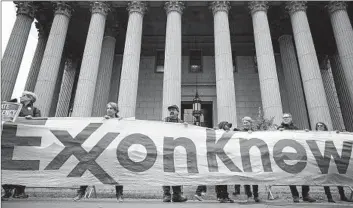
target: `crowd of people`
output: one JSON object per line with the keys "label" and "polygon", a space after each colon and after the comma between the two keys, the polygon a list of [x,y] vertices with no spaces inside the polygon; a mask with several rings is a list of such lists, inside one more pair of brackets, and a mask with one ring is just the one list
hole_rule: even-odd
{"label": "crowd of people", "polygon": [[[23,106],[19,115],[19,117],[25,117],[26,119],[30,119],[41,116],[40,110],[32,105],[37,101],[37,96],[32,92],[24,91],[21,98],[8,101],[22,103]],[[188,197],[183,196],[182,189],[182,185],[178,186],[163,186],[163,202],[186,202]],[[25,192],[25,186],[10,184],[4,184],[2,186],[5,192],[1,200],[6,200],[11,197],[18,198],[28,198],[28,196]],[[225,132],[234,131],[246,131],[244,132],[254,131],[252,118],[247,116],[242,119],[242,128],[232,128],[232,124],[226,121],[223,121],[218,124],[218,129],[224,130]],[[230,198],[227,188],[227,185],[215,185],[215,191],[217,196],[217,200],[221,203],[234,203],[234,200]],[[293,122],[291,113],[285,113],[283,116],[283,120],[281,124],[277,129],[280,130],[300,130]],[[168,106],[168,110],[170,115],[163,120],[166,122],[183,123],[189,125],[179,118],[179,109],[177,105]],[[107,105],[105,119],[116,119],[120,120],[123,118],[118,115],[119,111],[117,103],[109,102]],[[248,198],[253,198],[255,202],[260,202],[258,190],[258,185],[252,185],[252,192],[250,185],[244,185],[244,189],[245,193]],[[315,202],[316,200],[309,195],[309,186],[302,186],[302,200],[308,202]],[[202,201],[207,189],[205,185],[201,185],[196,188],[195,197],[197,200]],[[77,201],[83,198],[86,192],[88,185],[82,185],[77,192],[77,196],[73,199]],[[298,203],[299,201],[299,193],[295,185],[290,185],[290,190],[293,198],[293,202]],[[116,192],[116,197],[119,202],[123,202],[123,186],[119,185],[115,186]],[[339,193],[341,201],[353,202],[345,196],[344,190],[342,186],[338,186]],[[322,122],[318,122],[315,127],[315,131],[328,131],[326,124]],[[329,203],[330,202],[335,203],[332,197],[329,186],[325,186],[324,189]],[[233,196],[241,195],[240,194],[241,185],[237,184],[234,187]]]}

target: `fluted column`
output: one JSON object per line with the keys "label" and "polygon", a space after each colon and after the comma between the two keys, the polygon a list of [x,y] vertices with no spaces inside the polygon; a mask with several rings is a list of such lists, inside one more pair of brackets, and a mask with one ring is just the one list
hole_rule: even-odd
{"label": "fluted column", "polygon": [[36,48],[29,72],[25,87],[25,90],[33,92],[36,84],[40,68],[46,45],[47,39],[47,33],[46,35],[43,27],[40,23],[36,22],[35,24],[37,29],[38,29],[38,40]]}
{"label": "fluted column", "polygon": [[92,117],[100,117],[105,115],[106,109],[106,105],[108,101],[109,97],[110,82],[111,80],[114,57],[116,39],[115,37],[117,33],[117,28],[115,24],[114,26],[110,26],[106,28],[105,36],[103,39],[102,48],[99,65],[99,69],[96,86],[95,91],[93,108],[92,113]]}
{"label": "fluted column", "polygon": [[97,79],[100,55],[101,55],[102,44],[106,20],[106,16],[110,9],[108,4],[104,2],[93,2],[91,5],[91,19],[87,36],[86,43],[82,60],[79,78],[76,90],[76,94],[74,104],[72,115],[74,117],[90,117],[92,112],[94,97],[95,90]]}
{"label": "fluted column", "polygon": [[36,104],[41,111],[43,117],[49,116],[49,113],[59,72],[59,70],[67,32],[72,10],[70,5],[66,2],[58,2],[54,4],[56,5],[54,18],[44,53],[41,64],[39,73],[36,84],[35,90],[34,90],[38,97]]}
{"label": "fluted column", "polygon": [[109,102],[117,102],[118,100],[118,95],[120,82],[120,78],[122,62],[122,55],[119,54],[114,56],[114,59],[112,72],[110,89],[109,100]]}
{"label": "fluted column", "polygon": [[165,3],[165,8],[167,15],[166,31],[165,48],[164,75],[163,73],[163,97],[162,114],[162,118],[167,117],[168,115],[168,106],[175,105],[181,106],[181,67],[182,49],[182,13],[184,8],[184,4],[179,1],[170,1]]}
{"label": "fluted column", "polygon": [[1,100],[10,100],[12,95],[22,60],[32,23],[34,18],[34,8],[32,2],[15,2],[17,9],[17,16],[7,45],[1,62]]}
{"label": "fluted column", "polygon": [[254,1],[249,3],[249,7],[251,12],[253,23],[254,34],[259,77],[263,110],[264,110],[264,116],[269,119],[274,117],[274,124],[280,124],[282,119],[282,108],[279,85],[276,68],[276,66],[273,49],[269,25],[267,15],[268,4],[267,1]]}
{"label": "fluted column", "polygon": [[228,14],[230,7],[230,3],[227,1],[213,1],[210,7],[212,11],[214,19],[214,29],[215,51],[215,59],[216,81],[217,103],[217,108],[218,122],[225,121],[231,122],[236,128],[237,122],[236,104],[235,91],[233,69],[232,54]]}
{"label": "fluted column", "polygon": [[353,103],[351,99],[349,97],[349,92],[347,80],[338,54],[336,54],[330,57],[330,59],[331,67],[335,85],[337,92],[338,98],[340,105],[341,108],[344,125],[347,131],[353,132]]}
{"label": "fluted column", "polygon": [[300,76],[299,67],[297,61],[295,49],[293,41],[293,37],[290,35],[283,35],[278,39],[279,43],[280,51],[283,68],[289,103],[290,112],[292,115],[294,123],[301,129],[309,129],[309,121],[305,102],[305,98]]}
{"label": "fluted column", "polygon": [[[340,58],[344,74],[346,78],[348,87],[348,93],[347,95],[353,104],[353,29],[347,11],[347,3],[342,1],[333,1],[328,4],[328,8],[332,26],[337,46],[338,53]],[[353,105],[350,107],[353,108]]]}
{"label": "fluted column", "polygon": [[65,68],[63,75],[58,101],[56,110],[55,117],[66,117],[68,116],[69,108],[70,101],[76,73],[78,63],[78,59],[74,60],[71,58],[66,59]]}
{"label": "fluted column", "polygon": [[127,29],[126,34],[125,46],[124,50],[123,59],[122,69],[120,82],[119,95],[118,102],[120,110],[120,115],[123,117],[135,117],[136,104],[138,85],[138,80],[140,59],[141,45],[142,33],[143,17],[145,12],[147,8],[144,2],[133,1],[128,4],[129,17]]}
{"label": "fluted column", "polygon": [[332,123],[330,115],[329,109],[321,76],[317,57],[308,21],[306,13],[306,2],[302,1],[292,1],[287,3],[286,7],[289,12],[291,20],[297,55],[299,63],[303,85],[304,90],[306,99],[307,109],[308,110],[311,127],[313,129],[317,122],[323,122],[327,124],[329,129],[332,130]]}
{"label": "fluted column", "polygon": [[64,70],[65,68],[66,58],[67,57],[63,54],[59,69],[58,76],[56,80],[54,91],[52,98],[51,106],[50,109],[48,117],[54,117],[56,113],[56,109],[57,107],[60,90],[62,82]]}

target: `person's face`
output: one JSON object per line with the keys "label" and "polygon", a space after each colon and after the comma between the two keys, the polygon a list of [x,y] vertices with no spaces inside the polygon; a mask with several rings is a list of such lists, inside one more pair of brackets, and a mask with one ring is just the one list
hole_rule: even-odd
{"label": "person's face", "polygon": [[223,128],[225,131],[229,131],[230,129],[230,128],[229,124],[226,124],[226,126],[225,124]]}
{"label": "person's face", "polygon": [[115,117],[116,112],[117,112],[112,106],[108,104],[107,107],[107,115],[111,117]]}
{"label": "person's face", "polygon": [[247,120],[243,120],[243,126],[244,128],[248,128],[248,130],[251,126],[251,122]]}
{"label": "person's face", "polygon": [[31,102],[32,98],[30,95],[22,95],[22,97],[20,97],[20,102],[23,103],[27,103]]}
{"label": "person's face", "polygon": [[292,121],[292,116],[288,114],[284,114],[283,117],[283,122],[286,124],[290,124]]}
{"label": "person's face", "polygon": [[174,117],[178,117],[179,112],[174,108],[172,108],[169,110],[170,116]]}
{"label": "person's face", "polygon": [[322,123],[318,123],[317,126],[317,130],[320,131],[325,131],[325,128],[323,124]]}

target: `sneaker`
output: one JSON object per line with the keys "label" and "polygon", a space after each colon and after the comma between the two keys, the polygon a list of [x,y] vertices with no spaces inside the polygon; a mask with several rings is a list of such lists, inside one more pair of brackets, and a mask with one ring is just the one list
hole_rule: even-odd
{"label": "sneaker", "polygon": [[184,195],[178,194],[173,194],[172,201],[175,202],[186,202],[188,200],[187,197],[182,196]]}
{"label": "sneaker", "polygon": [[80,201],[84,196],[84,193],[78,193],[77,196],[72,200],[76,201]]}
{"label": "sneaker", "polygon": [[201,196],[205,196],[206,194],[206,192],[201,192]]}
{"label": "sneaker", "polygon": [[258,197],[254,197],[254,201],[257,203],[261,202],[260,201],[260,199]]}
{"label": "sneaker", "polygon": [[121,195],[117,196],[118,203],[119,202],[123,202],[123,198],[122,195]]}
{"label": "sneaker", "polygon": [[331,196],[329,199],[328,197],[328,202],[332,203],[336,203],[335,202]]}
{"label": "sneaker", "polygon": [[226,198],[218,200],[221,202],[219,203],[232,203],[236,202],[232,199],[228,198]]}
{"label": "sneaker", "polygon": [[12,195],[11,191],[5,191],[5,193],[1,198],[2,201],[7,201]]}
{"label": "sneaker", "polygon": [[171,202],[171,196],[169,195],[164,195],[163,198],[163,202]]}
{"label": "sneaker", "polygon": [[293,202],[295,203],[299,203],[299,197],[297,196],[293,196]]}
{"label": "sneaker", "polygon": [[19,193],[21,194],[17,194],[13,196],[13,198],[17,198],[22,199],[30,197],[28,195],[24,193]]}
{"label": "sneaker", "polygon": [[199,201],[203,201],[203,199],[201,195],[195,194],[194,197]]}
{"label": "sneaker", "polygon": [[309,196],[305,197],[303,197],[303,201],[310,202],[310,203],[315,202],[317,201],[313,198]]}

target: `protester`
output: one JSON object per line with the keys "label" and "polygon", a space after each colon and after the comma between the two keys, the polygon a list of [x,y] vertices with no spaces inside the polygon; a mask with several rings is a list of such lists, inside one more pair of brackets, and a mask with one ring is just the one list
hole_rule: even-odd
{"label": "protester", "polygon": [[[296,126],[295,125],[292,120],[292,115],[289,113],[284,113],[283,116],[283,120],[281,124],[278,128],[278,130],[298,130],[300,129]],[[315,202],[316,200],[308,195],[310,190],[309,186],[302,186],[302,191],[303,201],[311,202]],[[299,194],[297,189],[295,185],[291,185],[290,188],[293,199],[293,202],[298,203],[299,203]]]}
{"label": "protester", "polygon": [[203,201],[203,198],[202,197],[206,195],[207,190],[207,186],[203,185],[199,185],[197,188],[194,196],[197,200],[202,201]]}
{"label": "protester", "polygon": [[[116,118],[120,120],[123,118],[118,115],[118,113],[119,111],[117,103],[113,102],[108,102],[106,111],[108,113],[103,117],[106,119],[112,119]],[[78,201],[83,198],[84,195],[88,186],[80,186],[80,189],[78,190],[77,195],[74,199],[74,201]],[[122,186],[118,185],[120,186],[115,186],[116,192],[116,197],[119,202],[123,202],[123,186]]]}
{"label": "protester", "polygon": [[[253,193],[252,194],[250,185],[244,185],[245,192],[248,198],[251,198],[253,194],[254,197],[254,201],[256,202],[260,202],[258,190],[258,185],[252,185],[253,191]],[[252,121],[253,122],[251,117],[247,117],[247,116],[242,119],[243,125],[243,127],[241,131],[250,132],[248,131],[253,131],[252,125]],[[239,188],[240,190],[240,185]]]}
{"label": "protester", "polygon": [[[177,202],[183,202],[187,201],[187,198],[183,196],[181,190],[181,186],[172,186],[173,191],[173,195],[171,198],[170,187],[171,186],[163,186],[163,191],[164,193],[163,198],[163,202],[172,202],[170,201]],[[168,107],[168,110],[170,114],[170,116],[166,117],[164,121],[166,122],[183,123],[183,121],[178,117],[179,113],[179,109],[177,105],[173,105]]]}
{"label": "protester", "polygon": [[[27,119],[31,119],[34,117],[41,117],[41,113],[39,109],[33,106],[37,99],[37,97],[34,92],[24,91],[21,97],[19,98],[13,99],[8,102],[14,102],[21,103],[22,107],[20,113],[19,112],[19,117],[24,117]],[[6,200],[12,196],[12,190],[14,189],[13,199],[14,198],[28,198],[28,196],[25,192],[25,186],[19,185],[6,184],[2,186],[5,192],[1,199]]]}
{"label": "protester", "polygon": [[[344,188],[341,186],[339,186],[337,187],[339,192],[341,202],[342,201],[353,202],[353,200],[351,200],[346,197],[344,192]],[[318,122],[315,127],[315,130],[318,131],[328,131],[327,125],[326,124],[322,122]],[[328,201],[328,202],[335,203],[335,201],[333,200],[329,186],[324,186],[325,193],[327,197]]]}
{"label": "protester", "polygon": [[[215,189],[217,195],[217,199],[218,199],[220,203],[234,203],[234,200],[229,198],[229,195],[227,189],[227,185],[217,185],[216,184]],[[223,129],[225,132],[229,132],[232,126],[232,123],[228,123],[227,121],[223,121],[219,123],[218,126],[219,129]]]}

